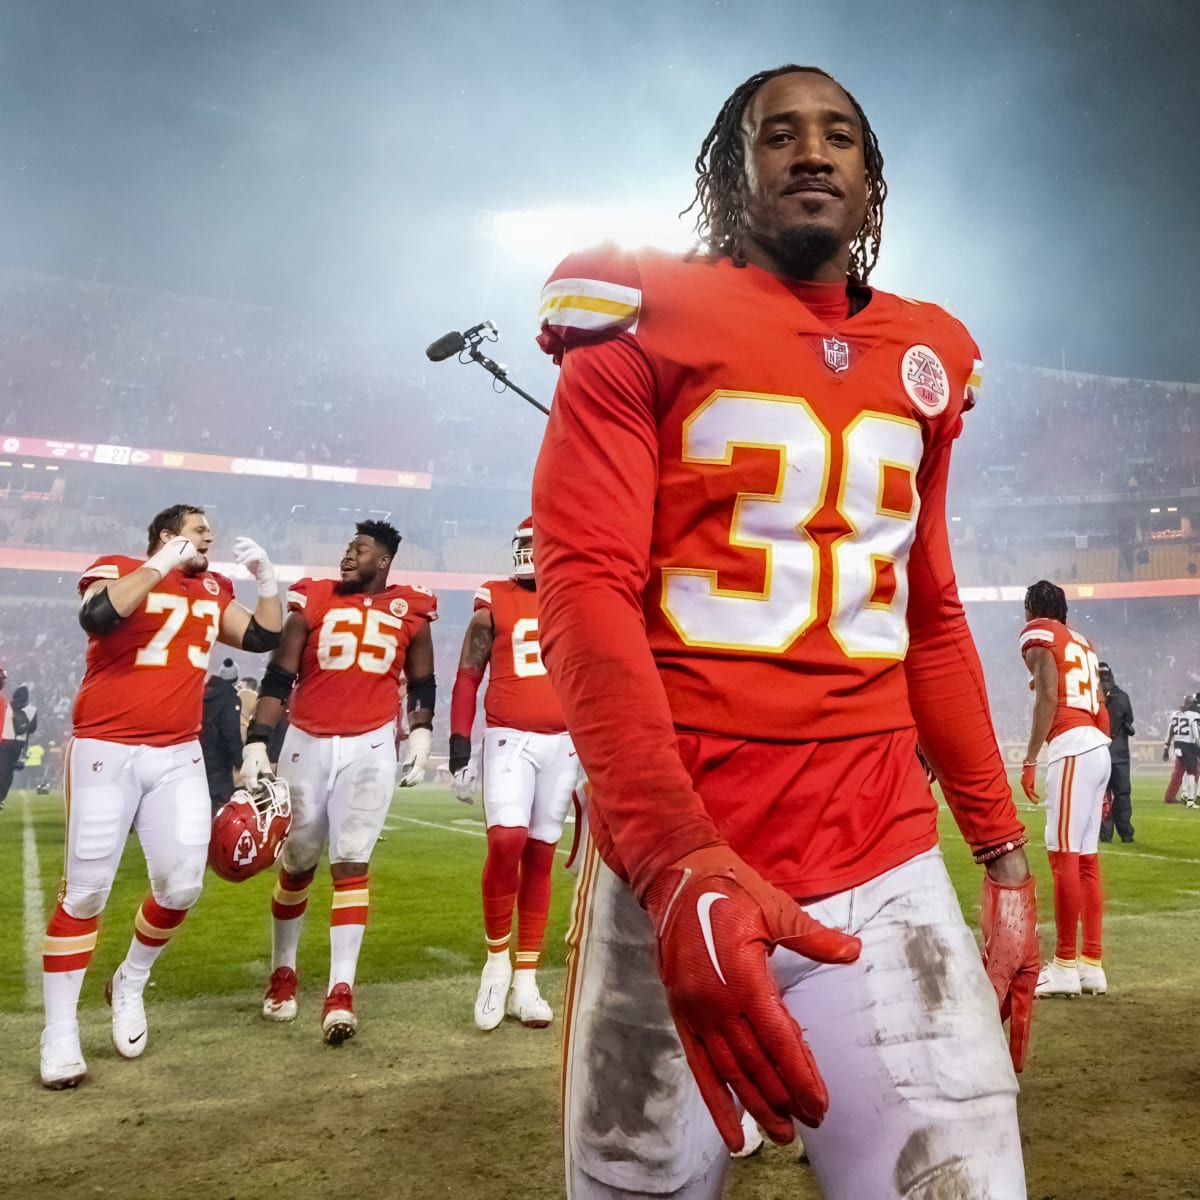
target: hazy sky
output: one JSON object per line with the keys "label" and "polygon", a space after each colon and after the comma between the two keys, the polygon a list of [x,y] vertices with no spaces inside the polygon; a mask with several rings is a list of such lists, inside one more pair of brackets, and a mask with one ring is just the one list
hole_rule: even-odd
{"label": "hazy sky", "polygon": [[878,285],[948,304],[972,329],[987,355],[1098,372],[1200,380],[1200,166],[1200,5],[1190,0],[989,3],[613,0],[601,4],[339,0],[107,0],[103,3],[6,0],[0,6],[0,63],[6,87],[0,122],[0,264],[194,294],[224,296],[383,323],[415,357],[438,333],[490,316],[503,325],[505,354],[546,383],[530,342],[538,288],[559,250],[535,244],[516,255],[478,236],[480,212],[584,205],[671,214],[690,201],[693,158],[724,97],[750,72],[788,60],[825,66],[856,94],[879,132],[890,188]]}

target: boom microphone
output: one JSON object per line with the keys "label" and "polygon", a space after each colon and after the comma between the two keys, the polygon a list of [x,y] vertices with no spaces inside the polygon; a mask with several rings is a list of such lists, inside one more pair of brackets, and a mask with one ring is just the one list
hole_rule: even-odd
{"label": "boom microphone", "polygon": [[479,335],[495,334],[496,330],[491,321],[484,321],[470,328],[464,333],[452,331],[437,339],[426,348],[426,355],[429,360],[435,362],[443,361],[461,352],[473,341],[479,341]]}

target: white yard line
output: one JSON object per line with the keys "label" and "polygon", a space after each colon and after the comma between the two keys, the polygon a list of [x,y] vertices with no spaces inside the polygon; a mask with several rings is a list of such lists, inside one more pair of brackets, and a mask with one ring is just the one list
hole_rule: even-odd
{"label": "white yard line", "polygon": [[[399,820],[430,828],[477,837],[486,838],[486,830],[465,828],[461,826],[454,825],[440,824],[416,818],[393,813],[389,815],[389,820]],[[569,857],[570,849],[559,846],[557,853]]]}
{"label": "white yard line", "polygon": [[23,806],[23,861],[24,895],[23,911],[26,989],[26,1003],[37,1008],[41,1002],[41,963],[44,932],[44,918],[38,853],[33,823],[30,795],[26,793]]}

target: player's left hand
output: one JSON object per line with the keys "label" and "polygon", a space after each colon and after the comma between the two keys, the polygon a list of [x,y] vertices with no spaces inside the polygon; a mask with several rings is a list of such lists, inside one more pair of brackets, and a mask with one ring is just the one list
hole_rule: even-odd
{"label": "player's left hand", "polygon": [[1023,764],[1021,776],[1021,787],[1028,800],[1033,803],[1039,803],[1041,798],[1036,789],[1036,776],[1037,764],[1027,762]]}
{"label": "player's left hand", "polygon": [[451,781],[452,790],[456,798],[463,803],[472,804],[478,781],[478,771],[474,763],[470,763],[453,773]]}
{"label": "player's left hand", "polygon": [[1019,884],[1003,884],[985,873],[981,921],[983,937],[983,963],[999,1001],[1001,1020],[1009,1022],[1009,1047],[1014,1070],[1021,1072],[1025,1064],[1033,1013],[1034,992],[1040,968],[1035,881],[1031,874]]}
{"label": "player's left hand", "polygon": [[398,786],[403,788],[416,786],[424,782],[431,743],[431,730],[427,727],[417,727],[410,731],[408,742],[410,756],[400,769],[397,780]]}
{"label": "player's left hand", "polygon": [[1106,791],[1102,805],[1102,809],[1101,814],[1103,823],[1110,820],[1113,806],[1113,795],[1111,791]]}
{"label": "player's left hand", "polygon": [[242,536],[234,539],[233,546],[235,561],[240,565],[246,568],[260,586],[260,593],[264,584],[276,585],[276,578],[274,568],[265,550],[249,537]]}

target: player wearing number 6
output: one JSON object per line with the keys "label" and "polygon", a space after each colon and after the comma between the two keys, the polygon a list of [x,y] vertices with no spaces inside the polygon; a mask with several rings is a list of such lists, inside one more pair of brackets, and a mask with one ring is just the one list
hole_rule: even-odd
{"label": "player wearing number 6", "polygon": [[[471,737],[477,694],[485,669],[490,672],[485,701],[487,727],[482,750],[483,801],[488,840],[482,888],[487,957],[474,1007],[475,1025],[486,1031],[496,1028],[508,1013],[530,1028],[550,1025],[553,1011],[538,989],[536,977],[548,917],[554,856],[578,774],[579,764],[540,654],[533,526],[531,518],[520,525],[513,539],[513,577],[486,582],[476,593],[474,614],[465,634],[453,693],[450,756],[453,789],[458,799],[470,803],[476,786],[476,767],[472,760]],[[514,903],[519,917],[515,978],[509,952]]]}
{"label": "player wearing number 6", "polygon": [[402,787],[422,782],[429,751],[435,699],[434,659],[430,623],[436,618],[437,598],[425,588],[388,584],[388,574],[401,537],[391,525],[381,521],[360,522],[342,558],[339,580],[300,579],[290,589],[282,642],[266,669],[243,757],[242,776],[247,785],[271,771],[265,748],[287,704],[290,724],[280,752],[278,774],[290,787],[293,823],[281,853],[281,872],[272,898],[273,934],[272,973],[261,1011],[268,1020],[291,1021],[297,1014],[296,956],[309,885],[327,842],[333,887],[330,974],[320,1021],[325,1042],[337,1045],[356,1034],[352,989],[368,911],[368,863],[386,817],[397,778],[396,733],[402,672],[406,680],[411,754],[398,780]]}
{"label": "player wearing number 6", "polygon": [[215,641],[257,653],[278,646],[282,616],[274,572],[265,552],[247,537],[234,540],[234,556],[257,580],[258,600],[253,614],[233,600],[233,582],[207,568],[213,535],[203,508],[178,504],[157,514],[149,527],[148,559],[116,555],[97,558],[80,577],[80,622],[88,636],[86,670],[73,712],[73,736],[66,755],[67,835],[63,886],[44,938],[43,977],[46,1023],[41,1042],[41,1080],[50,1089],[73,1087],[87,1075],[79,1039],[77,1005],[84,974],[95,947],[99,915],[105,906],[131,826],[137,831],[147,863],[152,891],[139,908],[129,952],[109,983],[114,1047],[126,1059],[141,1055],[148,1040],[143,994],[151,967],[200,895],[209,842],[211,807],[198,736],[209,655]]}
{"label": "player wearing number 6", "polygon": [[[1037,997],[1106,993],[1107,984],[1102,962],[1102,898],[1098,846],[1104,796],[1110,774],[1109,721],[1100,681],[1098,654],[1085,636],[1066,625],[1067,607],[1064,590],[1044,579],[1028,588],[1025,598],[1026,625],[1020,636],[1020,650],[1032,678],[1035,697],[1031,728],[1021,779],[1022,791],[1035,803],[1041,799],[1036,789],[1036,760],[1044,743],[1050,753],[1046,779],[1046,847],[1053,875],[1056,934],[1055,956],[1038,974]],[[1082,922],[1082,954],[1076,955]]]}
{"label": "player wearing number 6", "polygon": [[[981,669],[955,585],[944,514],[949,457],[979,388],[979,350],[964,327],[941,309],[871,288],[886,191],[878,142],[859,104],[823,71],[792,65],[750,77],[727,100],[696,158],[699,250],[685,257],[605,248],[567,258],[543,290],[540,344],[561,363],[561,376],[533,482],[543,656],[589,780],[593,849],[579,876],[564,1027],[567,1193],[573,1200],[649,1195],[715,1200],[729,1155],[743,1144],[739,1102],[777,1142],[791,1140],[796,1119],[825,1196],[839,1200],[939,1194],[1008,1200],[1025,1195],[1015,1099],[1037,972],[1036,912],[1022,829],[992,731]],[[916,752],[918,740],[983,871],[986,973],[937,849],[937,808]]]}

